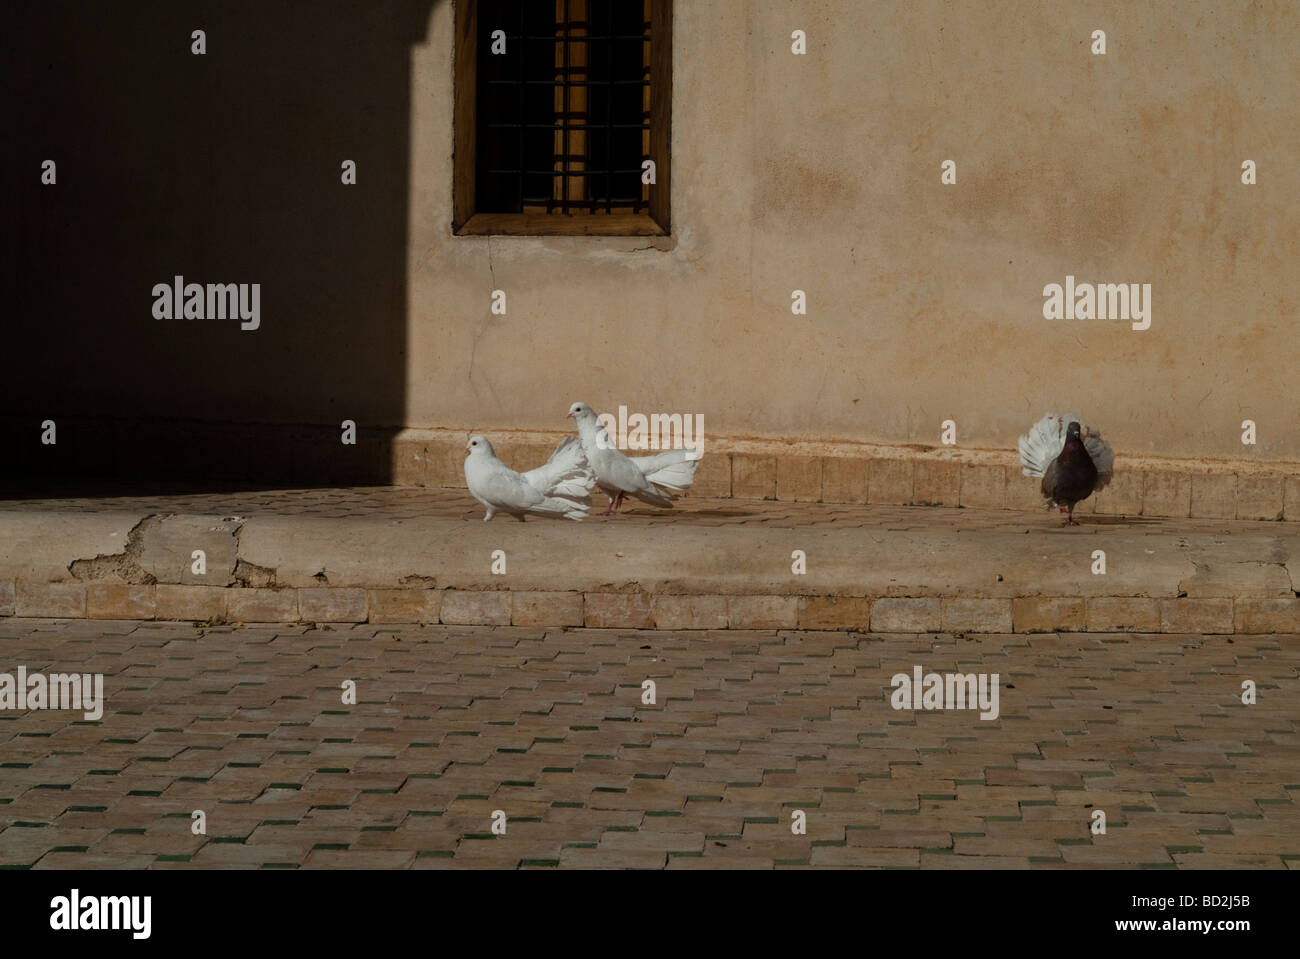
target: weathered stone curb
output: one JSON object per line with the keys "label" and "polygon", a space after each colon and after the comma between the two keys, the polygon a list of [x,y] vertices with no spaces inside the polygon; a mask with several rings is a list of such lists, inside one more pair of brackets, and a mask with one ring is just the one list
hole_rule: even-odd
{"label": "weathered stone curb", "polygon": [[[262,514],[250,518],[122,513],[59,514],[15,511],[0,513],[0,616],[253,622],[392,623],[682,629],[847,629],[892,632],[994,633],[1052,631],[1207,633],[1300,633],[1300,536],[1253,527],[1217,534],[1097,525],[1067,531],[1054,524],[1022,531],[803,527],[473,522],[432,517],[409,519]],[[1091,559],[1098,548],[1106,553],[1107,573],[1094,576]],[[796,549],[806,556],[806,574],[794,573],[790,560]],[[201,548],[207,559],[203,573],[194,572],[192,556]],[[504,576],[492,571],[496,554],[507,557]]]}
{"label": "weathered stone curb", "polygon": [[1052,597],[965,599],[898,597],[684,595],[514,590],[303,588],[228,588],[199,586],[0,582],[0,617],[120,620],[166,620],[206,622],[437,623],[448,625],[509,625],[535,627],[653,628],[670,630],[793,629],[920,633],[1140,632],[1145,633],[1300,633],[1300,598],[1238,598]]}

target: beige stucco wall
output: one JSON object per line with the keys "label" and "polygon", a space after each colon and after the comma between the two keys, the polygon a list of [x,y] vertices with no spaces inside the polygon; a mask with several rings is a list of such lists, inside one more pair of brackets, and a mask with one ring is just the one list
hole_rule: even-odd
{"label": "beige stucco wall", "polygon": [[[733,0],[675,4],[672,236],[660,239],[452,237],[452,6],[436,5],[424,43],[412,49],[406,426],[486,430],[563,430],[569,402],[581,398],[599,409],[701,412],[711,436],[935,445],[942,419],[954,419],[962,447],[1012,448],[1018,434],[1048,409],[1077,411],[1126,454],[1300,461],[1298,176],[1300,7],[1289,3],[874,2],[813,0],[798,5]],[[1080,282],[1151,283],[1152,328],[1134,333],[1124,321],[1043,319],[1043,289],[1069,274]],[[1258,447],[1242,447],[1240,423],[1258,422]],[[789,312],[794,288],[808,293],[808,316]],[[508,293],[508,315],[489,313],[493,289]],[[1244,159],[1258,163],[1258,186],[1240,184]],[[1106,30],[1108,54],[1089,53],[1092,30]],[[940,163],[957,162],[958,185],[940,184]],[[789,52],[794,28],[808,34],[807,56]]]}

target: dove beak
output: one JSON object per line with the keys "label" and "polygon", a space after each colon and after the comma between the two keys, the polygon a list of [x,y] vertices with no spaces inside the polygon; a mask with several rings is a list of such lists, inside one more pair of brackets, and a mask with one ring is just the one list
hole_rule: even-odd
{"label": "dove beak", "polygon": [[571,410],[567,415],[566,413],[566,418],[574,418],[574,414]]}

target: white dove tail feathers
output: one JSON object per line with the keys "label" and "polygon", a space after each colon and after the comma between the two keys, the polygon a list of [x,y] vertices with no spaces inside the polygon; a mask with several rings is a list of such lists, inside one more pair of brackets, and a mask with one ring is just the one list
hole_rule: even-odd
{"label": "white dove tail feathers", "polygon": [[560,440],[548,461],[542,466],[522,474],[527,482],[545,496],[566,498],[581,502],[586,499],[588,507],[590,494],[595,484],[595,477],[577,437],[569,435]]}
{"label": "white dove tail feathers", "polygon": [[531,508],[533,512],[576,520],[584,519],[591,508],[591,490],[596,484],[596,477],[577,437],[569,435],[556,444],[550,459],[535,469],[522,475],[530,486],[546,498]]}
{"label": "white dove tail feathers", "polygon": [[700,459],[688,458],[686,450],[673,450],[655,456],[632,458],[634,462],[649,482],[670,495],[684,493],[692,484]]}
{"label": "white dove tail feathers", "polygon": [[628,493],[626,495],[655,506],[670,508],[673,504],[674,496],[666,490],[652,484],[647,489]]}
{"label": "white dove tail feathers", "polygon": [[590,507],[590,499],[589,495],[581,499],[572,497],[554,496],[548,496],[539,503],[529,507],[529,511],[579,521],[585,518]]}

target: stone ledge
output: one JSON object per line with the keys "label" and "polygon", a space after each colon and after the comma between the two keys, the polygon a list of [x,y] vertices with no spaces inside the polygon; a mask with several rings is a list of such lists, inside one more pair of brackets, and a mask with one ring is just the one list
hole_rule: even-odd
{"label": "stone ledge", "polygon": [[473,626],[510,625],[543,628],[591,627],[625,629],[701,630],[806,629],[862,632],[995,634],[1057,632],[1204,634],[1300,633],[1300,598],[1170,599],[1068,596],[954,600],[924,597],[661,595],[567,591],[422,589],[364,590],[349,587],[265,588],[2,583],[0,597],[15,586],[17,616],[5,611],[0,618],[123,619],[189,621],[213,624],[237,622],[414,623]]}
{"label": "stone ledge", "polygon": [[[169,510],[166,499],[138,502],[120,511],[63,509],[59,500],[37,501],[0,511],[0,616],[257,622],[396,623],[681,629],[802,629],[895,632],[995,633],[1069,631],[1221,634],[1229,631],[1299,633],[1300,538],[1285,523],[1096,517],[1068,530],[1055,518],[979,510],[698,501],[667,514],[649,510],[585,522],[481,522],[464,492],[387,490],[385,494],[340,490],[346,511],[327,493],[313,512],[292,491],[239,518]],[[207,564],[208,583],[195,583],[191,546],[217,531],[222,561]],[[1096,573],[1099,550],[1106,552],[1106,573]],[[805,482],[810,474],[790,473],[788,482]]]}

